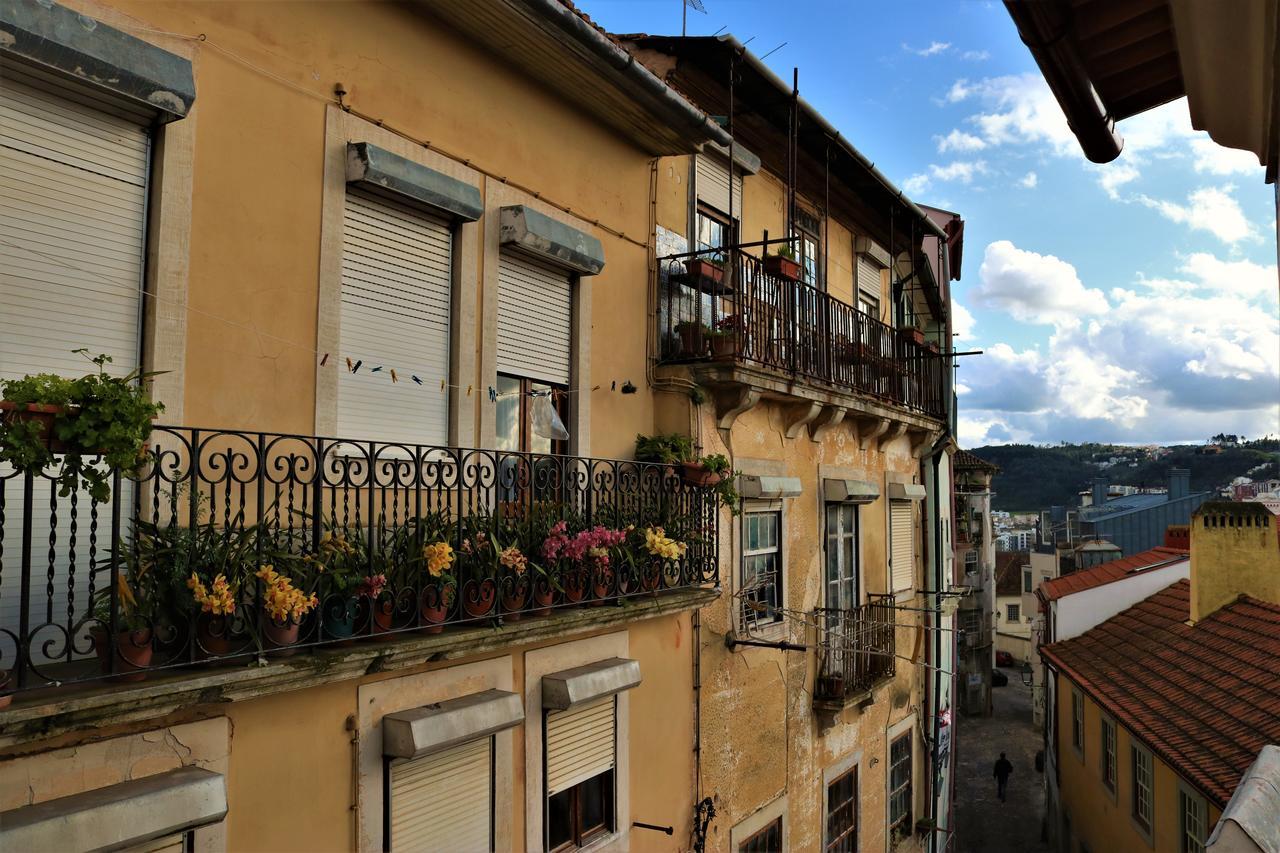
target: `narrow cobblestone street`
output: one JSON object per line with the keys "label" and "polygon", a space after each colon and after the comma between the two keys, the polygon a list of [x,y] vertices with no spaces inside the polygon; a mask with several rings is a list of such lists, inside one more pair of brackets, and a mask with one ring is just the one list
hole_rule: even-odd
{"label": "narrow cobblestone street", "polygon": [[[993,688],[993,716],[961,718],[958,731],[956,781],[957,852],[962,853],[1047,853],[1049,847],[1040,840],[1044,803],[1043,776],[1035,770],[1035,755],[1042,746],[1041,738],[1031,722],[1031,689],[1022,685],[1017,672],[1010,670],[1008,686]],[[998,800],[992,768],[1003,750],[1013,767],[1005,803]]]}

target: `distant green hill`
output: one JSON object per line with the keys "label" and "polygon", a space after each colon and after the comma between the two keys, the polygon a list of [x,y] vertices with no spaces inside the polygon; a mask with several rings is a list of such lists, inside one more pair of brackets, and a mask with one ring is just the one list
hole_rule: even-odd
{"label": "distant green hill", "polygon": [[[1155,459],[1146,449],[1102,444],[1040,446],[1028,445],[1002,445],[971,448],[976,455],[999,466],[1002,472],[994,479],[994,509],[1033,512],[1054,505],[1076,506],[1079,491],[1090,487],[1093,477],[1106,476],[1111,483],[1154,487],[1167,485],[1169,468],[1186,468],[1190,470],[1192,491],[1214,490],[1226,485],[1237,476],[1261,479],[1280,476],[1280,443],[1273,440],[1246,443],[1238,447],[1224,447],[1220,453],[1204,454],[1200,445],[1169,446],[1168,453]],[[1113,457],[1121,459],[1117,464],[1104,469],[1090,462],[1109,460]],[[1250,472],[1259,465],[1266,465],[1261,471]]]}

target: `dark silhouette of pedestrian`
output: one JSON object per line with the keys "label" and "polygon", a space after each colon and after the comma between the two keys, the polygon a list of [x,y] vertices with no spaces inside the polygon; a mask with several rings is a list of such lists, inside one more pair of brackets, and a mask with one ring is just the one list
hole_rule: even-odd
{"label": "dark silhouette of pedestrian", "polygon": [[1007,759],[1003,751],[994,766],[994,776],[997,781],[997,795],[1001,802],[1006,802],[1006,793],[1008,780],[1013,771],[1012,765]]}

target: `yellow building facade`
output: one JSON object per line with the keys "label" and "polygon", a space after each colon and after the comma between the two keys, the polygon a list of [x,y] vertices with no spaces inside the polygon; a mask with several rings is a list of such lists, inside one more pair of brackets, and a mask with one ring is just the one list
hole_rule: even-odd
{"label": "yellow building facade", "polygon": [[[699,233],[699,171],[732,141],[711,105],[666,80],[648,46],[620,44],[561,2],[288,5],[71,0],[64,5],[19,2],[0,17],[0,134],[24,209],[0,214],[0,301],[32,333],[0,360],[0,377],[78,372],[73,347],[110,352],[119,371],[152,370],[151,395],[165,405],[143,469],[113,479],[111,501],[55,495],[45,473],[0,472],[6,502],[0,566],[0,667],[10,679],[0,717],[0,845],[231,851],[471,849],[713,850],[944,849],[948,835],[952,639],[939,594],[951,575],[948,433],[946,231],[848,152],[834,204],[818,197],[811,176],[789,182],[771,150],[732,201],[738,243],[785,236],[805,210],[804,263],[822,281],[823,309],[881,348],[792,316],[776,352],[822,351],[823,377],[722,361],[698,365],[671,358],[675,315],[661,306],[673,261]],[[333,573],[354,552],[350,588],[316,577],[317,602],[283,640],[252,612],[269,579],[246,574],[235,619],[192,608],[185,576],[213,585],[229,538],[255,536],[243,561]],[[739,516],[672,467],[631,462],[637,434],[691,435],[702,454],[726,454],[744,495]],[[128,611],[161,563],[171,568],[187,615]],[[578,557],[548,557],[546,525],[561,520],[567,540],[603,527],[623,540]],[[505,560],[516,529],[527,561],[547,563],[554,582]],[[644,533],[665,525],[680,556],[645,551]],[[443,579],[422,546],[452,545]]]}

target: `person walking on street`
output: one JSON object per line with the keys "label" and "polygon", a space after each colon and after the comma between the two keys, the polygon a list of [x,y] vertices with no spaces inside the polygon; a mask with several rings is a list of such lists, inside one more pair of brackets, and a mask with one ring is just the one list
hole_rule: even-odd
{"label": "person walking on street", "polygon": [[994,766],[994,776],[997,782],[997,795],[1001,802],[1005,802],[1008,780],[1013,770],[1012,764],[1008,761],[1004,752],[1001,752],[999,758]]}

